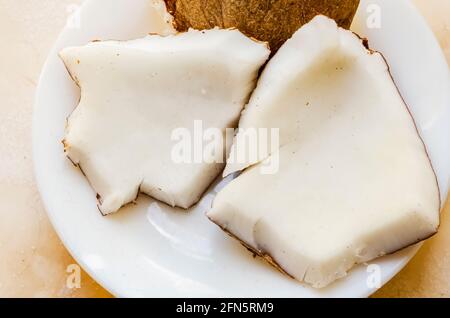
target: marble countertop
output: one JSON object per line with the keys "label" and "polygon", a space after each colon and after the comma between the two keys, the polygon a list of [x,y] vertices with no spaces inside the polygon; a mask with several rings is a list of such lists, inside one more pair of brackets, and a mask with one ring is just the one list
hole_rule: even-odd
{"label": "marble countertop", "polygon": [[[111,297],[108,293],[85,273],[81,271],[81,288],[68,288],[67,282],[71,275],[70,265],[76,264],[64,247],[55,233],[48,219],[39,196],[33,174],[31,147],[31,121],[34,95],[40,71],[48,53],[58,34],[65,24],[68,16],[83,0],[0,0],[0,36],[2,40],[0,52],[0,95],[3,99],[0,105],[0,284],[0,297]],[[410,263],[392,280],[374,295],[378,297],[450,297],[450,203],[447,204],[442,216],[442,222],[439,233],[427,242]],[[450,0],[413,0],[425,17],[439,40],[449,62],[450,62]]]}

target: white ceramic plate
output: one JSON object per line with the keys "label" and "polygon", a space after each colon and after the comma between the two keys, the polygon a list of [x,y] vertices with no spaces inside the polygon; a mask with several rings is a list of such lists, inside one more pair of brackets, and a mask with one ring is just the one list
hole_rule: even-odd
{"label": "white ceramic plate", "polygon": [[[39,188],[49,215],[62,241],[76,259],[91,276],[116,296],[129,297],[137,296],[170,297],[366,297],[377,289],[366,282],[370,274],[364,265],[352,270],[348,276],[324,290],[315,290],[289,279],[246,251],[240,244],[229,238],[203,216],[211,200],[214,190],[207,195],[199,206],[189,213],[168,211],[165,207],[142,195],[137,206],[130,207],[113,216],[102,217],[96,207],[95,195],[82,175],[65,157],[61,143],[66,118],[77,104],[79,92],[68,76],[57,54],[63,47],[84,44],[93,39],[127,39],[140,37],[156,29],[155,16],[151,14],[150,0],[87,0],[70,27],[66,27],[48,58],[41,77],[36,99],[33,128],[35,169]],[[447,64],[434,37],[420,16],[407,0],[363,1],[352,29],[369,38],[372,47],[383,52],[390,63],[393,75],[417,122],[428,148],[437,173],[443,194],[447,194],[450,172],[450,150],[448,146],[450,131],[449,77]],[[381,268],[381,284],[385,283],[399,271],[415,253],[418,247],[414,247],[375,261]],[[369,29],[366,22],[370,12],[375,12],[381,8],[381,28]],[[367,7],[371,3],[380,7]]]}

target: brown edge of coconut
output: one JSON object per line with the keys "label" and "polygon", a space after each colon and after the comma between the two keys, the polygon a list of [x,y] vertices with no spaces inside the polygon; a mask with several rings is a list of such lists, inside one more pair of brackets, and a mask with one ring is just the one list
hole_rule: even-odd
{"label": "brown edge of coconut", "polygon": [[251,246],[236,235],[228,230],[226,227],[217,222],[207,215],[207,217],[210,221],[216,225],[223,231],[232,238],[236,240],[244,247],[255,256],[259,256],[260,257],[266,261],[280,272],[295,280],[295,277],[290,274],[285,270],[284,270],[278,262],[267,252],[260,250],[257,249]]}
{"label": "brown edge of coconut", "polygon": [[[387,71],[406,109],[412,121],[416,131],[417,135],[421,142],[425,153],[429,162],[431,169],[433,173],[436,185],[438,191],[439,213],[439,222],[438,229],[441,223],[440,216],[440,212],[442,209],[441,190],[439,185],[438,178],[436,173],[430,156],[424,140],[419,130],[418,126],[414,117],[409,107],[400,91],[400,90],[395,81],[392,75],[391,71],[390,66],[385,57],[382,53],[378,51],[370,50],[373,54],[379,54],[384,61],[387,67]],[[438,228],[435,232],[437,233]]]}
{"label": "brown edge of coconut", "polygon": [[[393,77],[389,63],[383,53],[379,51],[374,50],[370,48],[369,40],[366,38],[361,36],[355,32],[351,31],[355,37],[356,36],[359,39],[370,55],[377,54],[383,59],[386,66],[388,74],[397,91],[397,92],[401,99],[403,104],[405,107],[412,121],[417,134],[421,142],[426,155],[432,170],[435,180],[438,192],[439,211],[443,210],[442,209],[441,191],[438,180],[437,175],[432,162],[427,148],[424,140],[421,134],[415,119],[408,104],[406,102],[400,90]],[[436,231],[437,234],[440,224],[440,212],[439,215],[439,225]],[[422,239],[425,240],[429,238],[434,235],[430,235],[432,236]],[[413,243],[413,245],[417,243]]]}
{"label": "brown edge of coconut", "polygon": [[[296,278],[284,269],[281,266],[272,255],[265,251],[259,250],[251,246],[236,235],[228,230],[226,227],[217,222],[207,215],[208,219],[217,226],[229,236],[237,241],[245,248],[255,256],[258,256],[264,260],[272,266],[281,273],[287,276],[292,279],[301,283],[310,284],[307,282]],[[422,238],[418,238],[417,240],[410,243],[398,249],[384,253],[381,253],[377,256],[372,259],[394,254],[415,245],[432,237],[438,232],[436,231]],[[346,275],[355,265],[362,264],[358,262],[354,262],[354,264],[349,268],[345,270]],[[329,284],[326,285],[322,287],[328,286]]]}
{"label": "brown edge of coconut", "polygon": [[[423,146],[426,155],[434,175],[435,180],[438,192],[439,211],[443,210],[442,209],[441,191],[438,180],[436,172],[433,165],[427,148],[424,140],[421,134],[415,119],[408,104],[406,102],[400,90],[393,77],[389,63],[386,58],[382,52],[371,49],[368,39],[359,35],[358,33],[351,31],[362,43],[368,52],[368,54],[377,54],[383,59],[386,66],[388,74],[398,93],[412,121],[417,134]],[[439,228],[441,219],[441,213],[439,213],[439,224],[437,229],[435,233],[428,237],[411,244],[411,246],[421,241],[429,238],[436,234]]]}
{"label": "brown edge of coconut", "polygon": [[[398,94],[402,101],[402,102],[406,109],[412,121],[418,137],[419,137],[428,160],[434,176],[438,192],[439,211],[441,211],[442,207],[441,192],[436,172],[433,165],[427,148],[423,138],[422,137],[419,129],[415,119],[398,86],[396,83],[392,74],[390,66],[386,58],[382,52],[371,49],[367,38],[361,36],[355,32],[352,31],[353,35],[357,37],[361,42],[364,46],[370,55],[377,54],[382,58],[387,68],[387,72],[390,78],[396,89]],[[415,243],[411,244],[414,245]],[[440,225],[440,219],[439,222]]]}
{"label": "brown edge of coconut", "polygon": [[[82,167],[81,163],[75,163],[69,155],[65,155],[75,168],[78,168],[87,181],[91,189],[95,190],[92,183],[87,175],[84,171]],[[96,191],[97,208],[102,216],[106,217],[107,216],[114,213],[105,213],[101,210],[100,206],[103,202],[102,196],[97,192]],[[141,187],[142,185],[142,181],[137,188],[137,192],[135,198],[131,201],[124,204],[119,208],[119,210],[129,205],[136,204],[137,204],[137,200],[139,196]],[[62,142],[66,148],[67,143],[64,139]]]}

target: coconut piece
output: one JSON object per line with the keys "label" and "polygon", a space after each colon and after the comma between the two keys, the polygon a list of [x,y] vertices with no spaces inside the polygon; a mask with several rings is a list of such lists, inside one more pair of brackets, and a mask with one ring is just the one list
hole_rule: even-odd
{"label": "coconut piece", "polygon": [[221,28],[237,28],[249,36],[269,43],[273,53],[303,25],[308,22],[315,16],[320,14],[328,16],[336,20],[341,27],[349,28],[359,4],[359,0],[231,0],[165,0],[168,10],[174,17],[174,27],[180,31],[185,31],[191,28],[201,30],[213,28],[217,26]]}
{"label": "coconut piece", "polygon": [[[335,22],[320,15],[295,33],[268,63],[242,117],[227,172],[238,171],[248,166],[240,175],[219,192],[208,215],[211,220],[294,278],[318,288],[323,287],[343,276],[355,265],[394,252],[432,236],[438,230],[440,202],[438,184],[425,148],[411,116],[390,75],[388,67],[381,54],[366,49],[361,39],[351,32],[338,28]],[[271,151],[270,155],[248,163],[233,163],[233,155],[249,149],[236,146],[250,128],[280,128],[280,147]],[[270,174],[262,174],[262,168],[278,163],[278,170]]]}
{"label": "coconut piece", "polygon": [[[140,191],[173,206],[188,208],[196,203],[212,181],[220,174],[225,164],[219,162],[209,163],[205,161],[180,162],[171,154],[179,141],[172,140],[174,131],[179,128],[187,129],[194,136],[194,121],[201,120],[203,130],[213,127],[224,131],[228,127],[235,127],[241,111],[254,87],[259,68],[264,64],[270,53],[266,44],[253,41],[236,30],[211,30],[202,32],[193,30],[186,33],[164,37],[157,35],[151,35],[141,39],[123,42],[114,41],[96,42],[84,46],[64,49],[60,54],[73,79],[81,87],[81,101],[68,120],[64,142],[66,155],[82,169],[98,196],[100,211],[105,214],[114,212],[135,199]],[[223,140],[215,139],[207,145],[222,148]]]}

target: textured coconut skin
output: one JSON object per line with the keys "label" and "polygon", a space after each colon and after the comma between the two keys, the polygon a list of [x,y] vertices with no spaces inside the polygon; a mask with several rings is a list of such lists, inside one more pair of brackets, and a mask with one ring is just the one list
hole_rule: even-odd
{"label": "textured coconut skin", "polygon": [[246,35],[269,43],[273,55],[284,42],[291,37],[293,33],[317,15],[322,14],[334,19],[338,25],[344,28],[349,28],[359,5],[359,0],[165,0],[168,10],[174,17],[174,26],[179,31],[187,31],[190,27],[201,30],[217,27],[224,28],[237,28]]}

